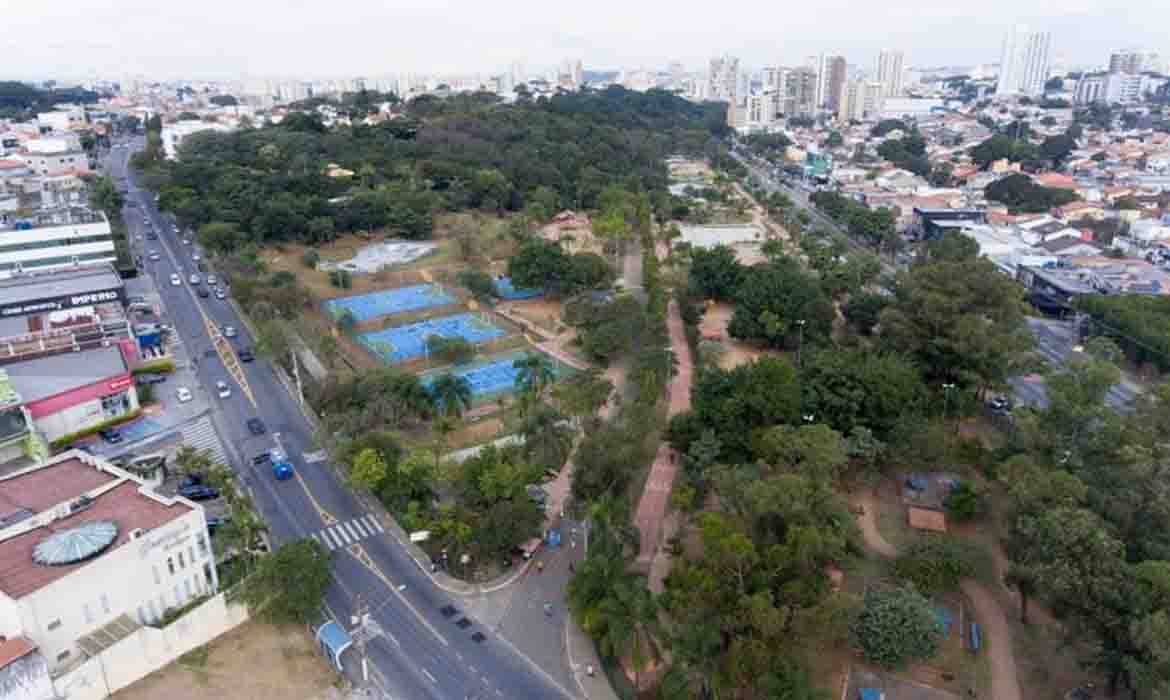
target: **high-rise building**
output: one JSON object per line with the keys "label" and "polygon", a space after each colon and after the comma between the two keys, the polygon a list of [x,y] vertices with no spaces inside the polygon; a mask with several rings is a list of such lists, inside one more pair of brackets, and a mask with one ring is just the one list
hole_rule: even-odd
{"label": "high-rise building", "polygon": [[903,81],[904,59],[903,52],[896,50],[883,50],[879,52],[876,62],[874,74],[875,80],[883,85],[883,96],[897,96],[901,94]]}
{"label": "high-rise building", "polygon": [[802,66],[787,72],[785,88],[782,98],[783,107],[781,111],[788,116],[809,116],[815,113],[818,72],[812,68]]}
{"label": "high-rise building", "polygon": [[740,80],[739,59],[728,55],[711,59],[708,79],[709,83],[708,94],[708,99],[733,103],[737,102],[737,98],[740,93],[739,86]]}
{"label": "high-rise building", "polygon": [[1157,52],[1141,49],[1132,48],[1115,51],[1110,54],[1109,67],[1109,73],[1119,73],[1136,74],[1149,71],[1160,71],[1161,67],[1160,57]]}
{"label": "high-rise building", "polygon": [[817,77],[814,100],[816,108],[825,108],[835,112],[839,107],[841,99],[841,94],[844,89],[847,78],[847,63],[843,57],[831,55],[820,55],[817,60]]}
{"label": "high-rise building", "polygon": [[1001,57],[1000,70],[996,91],[997,95],[1010,95],[1015,94],[1032,96],[1042,94],[1047,80],[1050,59],[1051,35],[1047,32],[1029,32],[1025,26],[1017,26],[1005,35]]}
{"label": "high-rise building", "polygon": [[874,81],[852,81],[847,84],[842,92],[842,103],[838,111],[839,118],[860,121],[874,117],[881,112],[887,86],[883,83]]}

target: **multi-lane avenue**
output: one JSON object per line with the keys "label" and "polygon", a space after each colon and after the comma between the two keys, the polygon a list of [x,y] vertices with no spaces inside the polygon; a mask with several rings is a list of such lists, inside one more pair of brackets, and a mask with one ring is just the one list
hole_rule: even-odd
{"label": "multi-lane avenue", "polygon": [[[115,179],[128,178],[126,198],[136,203],[124,216],[146,273],[155,280],[167,321],[172,324],[187,349],[202,390],[211,390],[219,379],[231,383],[232,398],[211,403],[210,417],[238,474],[252,494],[276,545],[312,536],[333,551],[334,581],[326,595],[327,609],[347,627],[359,596],[383,634],[373,637],[366,646],[376,690],[383,697],[399,699],[463,700],[473,698],[548,699],[572,696],[541,669],[473,619],[471,627],[459,627],[439,610],[450,603],[460,609],[460,602],[438,588],[368,508],[346,488],[328,462],[304,458],[316,451],[310,425],[267,361],[240,363],[238,373],[228,372],[235,359],[223,349],[251,347],[254,342],[229,300],[198,297],[187,276],[197,271],[195,242],[184,244],[172,217],[156,210],[152,194],[138,187],[128,167],[129,154],[142,146],[141,138],[111,151],[108,170]],[[252,456],[278,443],[291,458],[297,472],[294,480],[276,481],[267,467],[253,467]],[[215,347],[217,331],[230,324],[239,335]],[[266,424],[267,433],[257,436],[248,431],[246,420],[257,417]],[[353,650],[344,659],[352,670],[360,663]],[[158,241],[145,238],[148,227],[159,234]],[[183,283],[173,287],[170,274],[177,273]],[[144,251],[158,251],[159,259],[152,262]],[[472,638],[479,631],[482,641]]]}

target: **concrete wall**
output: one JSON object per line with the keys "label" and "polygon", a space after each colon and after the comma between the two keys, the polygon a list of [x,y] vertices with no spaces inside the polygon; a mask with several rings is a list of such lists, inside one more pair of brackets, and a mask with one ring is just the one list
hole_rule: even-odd
{"label": "concrete wall", "polygon": [[145,627],[110,647],[97,657],[90,658],[80,665],[54,678],[54,687],[59,695],[70,700],[100,700],[165,666],[184,654],[213,640],[248,619],[246,606],[228,603],[222,592],[164,628]]}

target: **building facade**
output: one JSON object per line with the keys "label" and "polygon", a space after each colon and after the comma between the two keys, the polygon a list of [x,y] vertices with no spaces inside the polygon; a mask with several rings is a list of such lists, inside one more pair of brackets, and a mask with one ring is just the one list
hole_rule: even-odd
{"label": "building facade", "polygon": [[709,68],[707,98],[716,101],[737,102],[739,95],[740,70],[738,58],[727,55],[711,59]]}
{"label": "building facade", "polygon": [[1033,96],[1042,94],[1047,80],[1050,62],[1051,36],[1049,32],[1031,32],[1025,27],[1019,26],[1012,29],[1005,35],[1001,57],[1000,70],[996,91],[996,95],[1020,95]]}
{"label": "building facade", "polygon": [[1131,48],[1111,52],[1109,63],[1109,73],[1116,73],[1138,74],[1146,71],[1160,72],[1163,67],[1158,53],[1149,50]]}
{"label": "building facade", "polygon": [[897,96],[901,94],[903,86],[904,56],[903,52],[896,50],[881,50],[877,56],[874,73],[876,82],[882,84],[883,97]]}
{"label": "building facade", "polygon": [[41,212],[30,218],[17,218],[0,214],[0,279],[26,273],[70,268],[98,263],[111,263],[117,260],[112,230],[104,214],[81,207],[71,207],[63,209]]}

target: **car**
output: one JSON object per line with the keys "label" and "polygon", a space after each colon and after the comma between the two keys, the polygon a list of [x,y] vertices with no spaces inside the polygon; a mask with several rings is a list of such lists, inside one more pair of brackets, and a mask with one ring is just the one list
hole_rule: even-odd
{"label": "car", "polygon": [[178,495],[193,501],[198,501],[213,500],[220,497],[220,492],[213,487],[202,484],[191,484],[186,486],[181,486],[178,490]]}
{"label": "car", "polygon": [[197,252],[196,252],[192,254],[192,260],[197,263],[201,260],[201,255]]}
{"label": "car", "polygon": [[173,286],[181,286],[182,282],[178,274],[172,273],[170,276],[170,284]]}
{"label": "car", "polygon": [[218,517],[214,516],[206,516],[206,526],[210,535],[214,535],[217,529],[223,526],[231,523],[231,517],[227,516]]}
{"label": "car", "polygon": [[147,240],[158,240],[158,234],[152,230],[151,230],[146,233]]}
{"label": "car", "polygon": [[180,482],[179,488],[185,488],[197,485],[203,485],[205,481],[205,477],[202,473],[194,472],[184,476]]}
{"label": "car", "polygon": [[266,427],[262,420],[256,416],[246,421],[246,426],[253,435],[263,435],[266,431]]}
{"label": "car", "polygon": [[194,273],[189,276],[188,280],[191,285],[198,285],[201,283],[201,279],[199,275]]}
{"label": "car", "polygon": [[211,274],[207,276],[206,281],[209,286],[216,286],[218,283],[217,275]]}
{"label": "car", "polygon": [[150,251],[148,254],[148,259],[151,261],[156,262],[161,260],[161,255],[156,251]]}
{"label": "car", "polygon": [[135,377],[135,383],[139,386],[147,386],[165,382],[167,378],[166,375],[151,373],[144,373]]}
{"label": "car", "polygon": [[255,357],[253,352],[249,347],[245,347],[240,349],[238,353],[238,357],[241,362],[250,362],[254,361]]}
{"label": "car", "polygon": [[100,437],[106,442],[110,444],[118,444],[124,440],[122,434],[115,430],[110,428],[99,430]]}
{"label": "car", "polygon": [[196,293],[198,297],[203,298],[209,298],[210,294],[209,290],[202,286],[197,288]]}
{"label": "car", "polygon": [[225,325],[223,328],[223,336],[229,338],[233,338],[237,336],[237,331],[235,327],[231,325]]}
{"label": "car", "polygon": [[179,402],[184,403],[191,401],[193,398],[193,394],[188,388],[184,387],[179,387],[176,391],[176,396]]}
{"label": "car", "polygon": [[231,394],[231,390],[228,384],[222,380],[217,380],[215,384],[218,396],[222,399],[230,398]]}
{"label": "car", "polygon": [[256,466],[263,466],[272,463],[272,456],[271,452],[267,450],[254,456],[251,462]]}
{"label": "car", "polygon": [[190,245],[191,242],[189,238],[185,237],[181,239],[182,244],[185,245]]}
{"label": "car", "polygon": [[215,291],[214,295],[216,299],[221,300],[226,299],[227,295],[224,289],[218,287]]}

